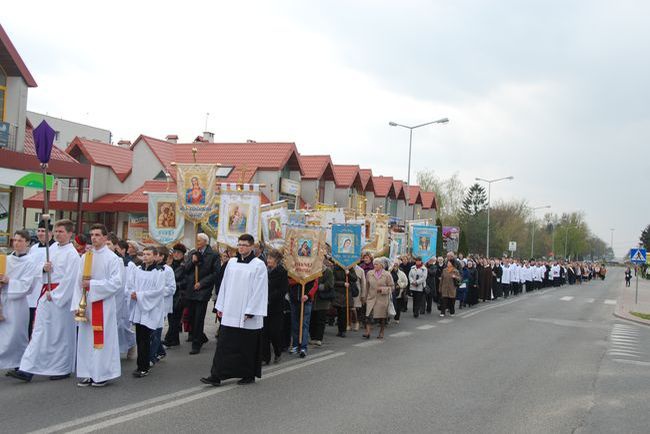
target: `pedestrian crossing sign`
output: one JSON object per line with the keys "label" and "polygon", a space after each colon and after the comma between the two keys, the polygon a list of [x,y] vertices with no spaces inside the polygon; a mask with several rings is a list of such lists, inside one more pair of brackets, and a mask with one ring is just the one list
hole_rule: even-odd
{"label": "pedestrian crossing sign", "polygon": [[647,253],[646,249],[636,248],[630,250],[630,261],[633,263],[638,264],[642,264],[646,263]]}

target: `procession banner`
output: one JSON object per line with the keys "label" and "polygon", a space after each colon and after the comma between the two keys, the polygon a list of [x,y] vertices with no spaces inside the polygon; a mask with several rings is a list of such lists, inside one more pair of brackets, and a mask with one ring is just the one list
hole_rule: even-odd
{"label": "procession banner", "polygon": [[371,253],[375,256],[386,253],[388,246],[388,229],[389,215],[385,214],[374,214],[366,218],[366,230],[370,230],[370,235],[368,238],[369,242],[363,247],[363,251],[367,251]]}
{"label": "procession banner", "polygon": [[278,249],[283,248],[285,241],[285,237],[286,227],[289,221],[288,203],[285,201],[281,201],[266,205],[262,205],[261,212],[262,235],[266,244],[273,248]]}
{"label": "procession banner", "polygon": [[325,228],[316,226],[293,226],[289,225],[286,230],[286,239],[284,247],[284,264],[289,276],[302,285],[317,278],[322,275],[324,254],[326,250],[326,246],[325,239],[326,235]]}
{"label": "procession banner", "polygon": [[214,200],[213,208],[206,220],[201,223],[201,228],[212,238],[217,239],[218,237],[219,213],[220,211],[219,207],[220,201],[220,195],[217,195]]}
{"label": "procession banner", "polygon": [[390,241],[389,254],[389,260],[393,263],[397,262],[399,259],[398,248],[399,248],[397,243],[394,239]]}
{"label": "procession banner", "polygon": [[460,229],[456,227],[443,226],[442,230],[443,244],[443,249],[447,252],[458,252]]}
{"label": "procession banner", "polygon": [[261,198],[259,190],[259,185],[253,184],[221,184],[220,202],[219,209],[218,242],[233,248],[237,246],[238,237],[243,234],[249,234],[259,239],[261,233],[260,216],[260,210]]}
{"label": "procession banner", "polygon": [[206,220],[215,207],[214,200],[216,195],[215,188],[215,181],[218,166],[215,164],[176,164],[177,173],[178,199],[179,209],[186,219],[195,223],[199,223]]}
{"label": "procession banner", "polygon": [[413,244],[412,249],[413,255],[421,257],[423,262],[425,263],[430,259],[436,256],[436,247],[438,228],[435,226],[413,226]]}
{"label": "procession banner", "polygon": [[364,246],[367,244],[366,231],[366,222],[365,218],[358,218],[354,219],[347,219],[346,222],[348,224],[356,224],[361,225],[362,229],[361,240],[361,245]]}
{"label": "procession banner", "polygon": [[396,252],[397,256],[401,256],[406,255],[408,251],[407,246],[407,234],[403,232],[391,232],[390,237],[392,241],[396,243]]}
{"label": "procession banner", "polygon": [[326,242],[330,245],[332,245],[332,224],[341,224],[346,222],[345,213],[343,209],[331,208],[333,209],[325,209],[309,212],[307,218],[307,225],[317,225],[326,228]]}
{"label": "procession banner", "polygon": [[288,214],[288,216],[289,222],[288,220],[289,225],[305,225],[307,221],[306,222],[307,215],[306,211],[302,210],[290,210]]}
{"label": "procession banner", "polygon": [[361,255],[361,243],[362,225],[352,225],[336,223],[331,225],[331,234],[332,260],[343,268],[348,269],[354,266],[359,262]]}
{"label": "procession banner", "polygon": [[406,222],[407,243],[405,246],[405,254],[412,249],[413,243],[413,226],[429,226],[432,222],[428,219],[416,219],[414,220],[410,220]]}
{"label": "procession banner", "polygon": [[184,229],[184,218],[178,209],[177,200],[177,194],[173,192],[148,192],[148,228],[150,237],[160,244],[169,246],[183,237]]}

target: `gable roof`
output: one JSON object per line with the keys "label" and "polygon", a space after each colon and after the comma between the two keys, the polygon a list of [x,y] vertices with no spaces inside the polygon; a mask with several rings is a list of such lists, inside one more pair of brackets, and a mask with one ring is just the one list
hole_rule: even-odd
{"label": "gable roof", "polygon": [[300,159],[304,172],[302,179],[309,180],[327,180],[334,181],[335,179],[332,161],[330,155],[300,155]]}
{"label": "gable roof", "polygon": [[176,170],[171,166],[171,162],[186,163],[193,163],[192,148],[197,148],[196,159],[197,163],[217,163],[235,168],[224,182],[239,182],[240,178],[234,175],[246,172],[245,182],[250,182],[257,170],[281,170],[288,166],[292,170],[298,170],[303,176],[304,172],[295,143],[286,142],[222,143],[200,142],[202,143],[176,144],[144,135],[140,135],[131,148],[133,150],[140,142],[145,142],[172,178],[176,180]]}
{"label": "gable roof", "polygon": [[395,197],[398,199],[406,200],[406,193],[405,184],[403,181],[399,180],[394,180],[393,183],[393,187],[395,191]]}
{"label": "gable roof", "polygon": [[132,170],[133,154],[131,149],[113,145],[97,141],[75,137],[65,151],[73,157],[82,155],[93,165],[108,167],[114,172],[118,179],[122,182],[129,176]]}
{"label": "gable roof", "polygon": [[377,176],[373,176],[372,180],[374,187],[375,197],[395,197],[395,190],[393,186],[393,177]]}
{"label": "gable roof", "polygon": [[374,194],[374,185],[372,181],[373,176],[372,175],[372,170],[370,169],[361,169],[360,168],[359,173],[362,183],[362,187],[364,192],[368,191],[372,191]]}
{"label": "gable roof", "polygon": [[437,211],[437,204],[435,192],[429,192],[421,191],[422,203],[422,208],[425,209],[436,209]]}
{"label": "gable roof", "polygon": [[409,205],[422,204],[421,190],[419,186],[409,186]]}
{"label": "gable roof", "polygon": [[334,174],[335,178],[335,183],[337,188],[348,188],[355,187],[362,190],[362,183],[361,178],[359,172],[359,165],[333,165]]}
{"label": "gable roof", "polygon": [[[36,156],[35,142],[33,135],[33,127],[30,121],[28,119],[26,122],[25,135],[24,148],[23,152],[28,155],[32,155]],[[56,146],[53,146],[50,157],[51,160],[56,160],[79,164],[79,162],[71,156],[64,151],[60,149]]]}
{"label": "gable roof", "polygon": [[37,87],[35,80],[29,71],[21,57],[0,23],[0,64],[8,76],[17,76],[22,77],[28,87]]}

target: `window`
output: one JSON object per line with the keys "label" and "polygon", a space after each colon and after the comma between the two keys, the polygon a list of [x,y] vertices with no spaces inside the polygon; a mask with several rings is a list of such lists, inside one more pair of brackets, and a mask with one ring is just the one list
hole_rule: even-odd
{"label": "window", "polygon": [[4,122],[5,116],[6,98],[5,98],[7,87],[7,78],[6,74],[0,65],[0,122]]}

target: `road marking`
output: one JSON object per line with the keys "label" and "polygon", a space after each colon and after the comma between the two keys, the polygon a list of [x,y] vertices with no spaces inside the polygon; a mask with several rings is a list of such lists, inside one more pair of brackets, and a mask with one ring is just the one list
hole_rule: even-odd
{"label": "road marking", "polygon": [[610,350],[609,352],[608,350],[608,355],[612,356],[616,356],[633,357],[637,358],[640,356],[626,352],[620,351]]}
{"label": "road marking", "polygon": [[462,316],[464,318],[468,318],[475,315],[491,309],[492,309],[505,306],[527,299],[527,297],[521,297],[523,298],[518,298],[507,302],[503,302],[473,311]]}
{"label": "road marking", "polygon": [[438,321],[438,323],[443,324],[447,324],[453,322],[453,319],[449,318],[450,319],[443,319]]}
{"label": "road marking", "polygon": [[436,327],[436,325],[431,324],[427,324],[425,325],[424,325],[416,327],[416,329],[421,330],[428,330]]}
{"label": "road marking", "polygon": [[560,300],[565,301],[571,301],[575,298],[572,296],[563,296],[565,297],[561,297]]}
{"label": "road marking", "polygon": [[408,336],[414,334],[411,332],[406,331],[402,331],[400,332],[394,333],[389,335],[389,337],[403,337]]}
{"label": "road marking", "polygon": [[379,340],[375,339],[376,340],[368,340],[368,341],[356,344],[355,344],[352,346],[359,347],[369,347],[380,344],[384,341],[383,340]]}
{"label": "road marking", "polygon": [[595,301],[595,299],[593,298],[587,298],[586,301],[588,303],[594,303]]}
{"label": "road marking", "polygon": [[604,299],[604,304],[609,305],[615,305],[617,304],[616,300],[610,299],[606,299],[605,301]]}
{"label": "road marking", "polygon": [[638,342],[638,338],[634,337],[626,337],[618,336],[614,336],[613,335],[612,340],[617,341],[630,343],[634,343]]}
{"label": "road marking", "polygon": [[638,361],[634,360],[618,359],[611,359],[615,362],[629,364],[640,366],[644,366],[646,367],[650,366],[650,362]]}
{"label": "road marking", "polygon": [[[126,421],[152,413],[164,410],[168,408],[208,396],[234,389],[239,386],[235,384],[212,388],[204,385],[193,387],[136,403],[116,408],[69,421],[30,432],[29,434],[39,434],[52,433],[67,430],[71,428],[123,413],[143,407],[147,407],[146,409],[110,420],[102,423],[112,422],[117,420]],[[277,369],[265,375],[260,381],[310,365],[344,355],[344,352],[339,352],[320,357],[313,357],[296,365]],[[84,427],[82,431],[73,431],[76,432],[89,432],[93,430],[104,428],[98,424]],[[153,405],[164,401],[172,401],[165,404]],[[177,399],[187,395],[191,395],[182,399]],[[199,393],[206,390],[207,388],[209,392]],[[137,414],[139,416],[130,417]]]}
{"label": "road marking", "polygon": [[584,328],[596,328],[607,329],[610,328],[606,325],[591,322],[587,321],[581,321],[558,319],[534,318],[529,318],[529,321],[551,324],[561,326],[575,327]]}

